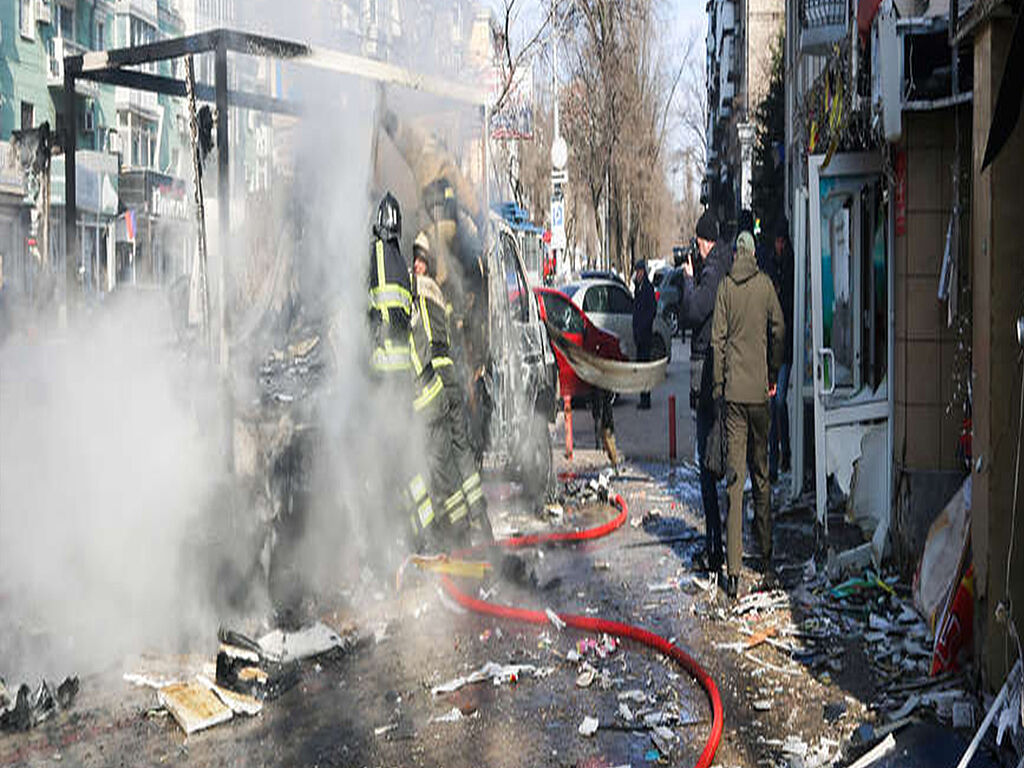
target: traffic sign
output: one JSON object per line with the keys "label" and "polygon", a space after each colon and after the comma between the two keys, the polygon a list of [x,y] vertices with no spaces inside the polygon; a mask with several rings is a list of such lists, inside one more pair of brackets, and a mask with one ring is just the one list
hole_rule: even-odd
{"label": "traffic sign", "polygon": [[551,248],[557,250],[565,250],[567,243],[565,228],[565,205],[564,200],[559,199],[557,200],[553,199],[551,210]]}

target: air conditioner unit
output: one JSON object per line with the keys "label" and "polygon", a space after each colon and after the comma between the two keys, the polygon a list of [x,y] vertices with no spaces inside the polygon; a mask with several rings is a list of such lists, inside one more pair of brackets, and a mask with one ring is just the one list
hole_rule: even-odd
{"label": "air conditioner unit", "polygon": [[51,6],[49,0],[35,0],[35,18],[37,23],[50,25],[52,22],[52,17]]}

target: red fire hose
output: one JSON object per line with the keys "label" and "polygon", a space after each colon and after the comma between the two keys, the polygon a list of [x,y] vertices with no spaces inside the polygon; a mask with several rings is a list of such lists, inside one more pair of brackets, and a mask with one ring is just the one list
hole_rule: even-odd
{"label": "red fire hose", "polygon": [[[712,708],[712,726],[707,742],[694,768],[709,768],[719,745],[723,729],[723,711],[720,696],[714,680],[688,653],[660,636],[636,626],[592,617],[558,613],[558,617],[568,626],[588,632],[600,632],[641,643],[671,658],[687,671],[705,690]],[[623,525],[628,516],[627,505],[619,494],[613,500],[621,512],[612,520],[596,527],[580,531],[530,535],[511,538],[496,542],[496,546],[507,548],[520,548],[545,543],[569,543],[596,539],[607,535]],[[460,590],[448,576],[442,576],[442,583],[449,595],[464,608],[482,614],[504,619],[539,625],[550,623],[545,612],[492,603],[472,597]]]}

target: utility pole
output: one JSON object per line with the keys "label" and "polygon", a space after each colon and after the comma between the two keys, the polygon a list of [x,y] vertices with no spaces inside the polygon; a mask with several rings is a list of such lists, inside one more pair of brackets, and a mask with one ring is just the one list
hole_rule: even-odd
{"label": "utility pole", "polygon": [[564,255],[567,245],[565,230],[565,202],[564,188],[567,183],[567,173],[568,147],[560,132],[558,74],[558,53],[560,29],[556,0],[551,1],[551,16],[554,29],[552,36],[552,54],[553,66],[552,71],[554,102],[554,139],[552,143],[551,154],[552,169],[551,173],[552,189],[550,218],[551,226],[551,248],[556,271],[560,253]]}

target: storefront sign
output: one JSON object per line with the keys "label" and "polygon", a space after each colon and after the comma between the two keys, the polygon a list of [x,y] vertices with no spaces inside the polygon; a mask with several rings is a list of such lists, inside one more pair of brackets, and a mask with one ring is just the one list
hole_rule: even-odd
{"label": "storefront sign", "polygon": [[181,183],[153,185],[151,196],[151,213],[157,217],[184,220],[189,220],[189,206],[184,187]]}

